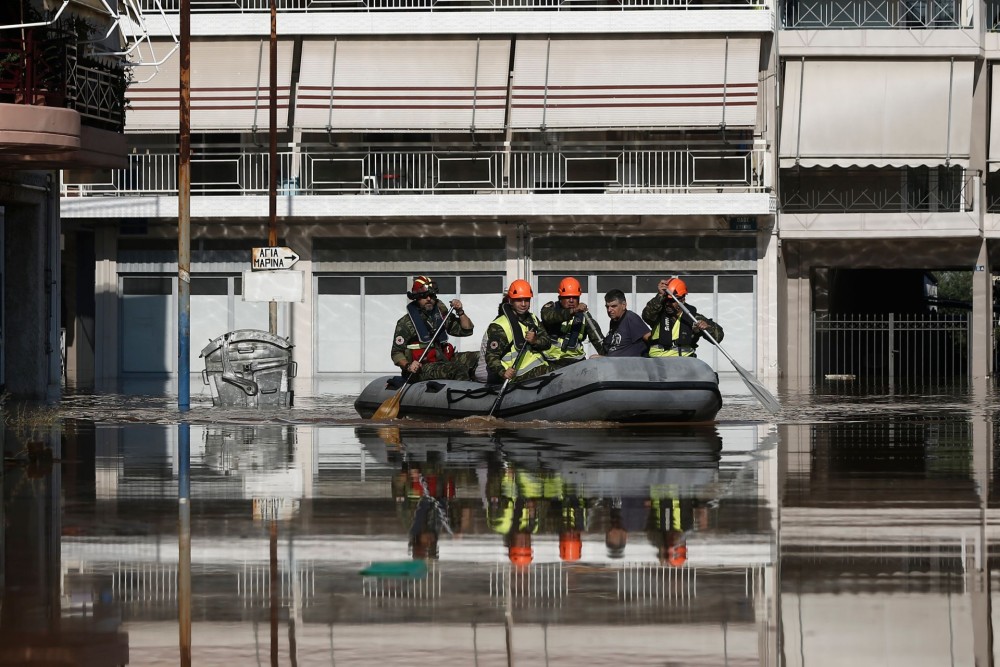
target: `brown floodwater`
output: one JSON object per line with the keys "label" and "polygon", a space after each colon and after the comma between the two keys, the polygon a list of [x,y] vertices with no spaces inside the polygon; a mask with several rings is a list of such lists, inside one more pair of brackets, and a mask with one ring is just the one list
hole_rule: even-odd
{"label": "brown floodwater", "polygon": [[735,377],[724,382],[725,405],[713,424],[516,424],[484,418],[438,423],[399,420],[379,425],[356,417],[350,383],[322,384],[281,412],[219,409],[201,392],[183,414],[167,394],[68,395],[54,406],[6,404],[0,514],[0,665],[741,665],[986,665],[994,662],[991,542],[997,542],[995,392],[962,389],[883,394],[843,389],[779,396],[784,408],[775,416],[763,410]]}

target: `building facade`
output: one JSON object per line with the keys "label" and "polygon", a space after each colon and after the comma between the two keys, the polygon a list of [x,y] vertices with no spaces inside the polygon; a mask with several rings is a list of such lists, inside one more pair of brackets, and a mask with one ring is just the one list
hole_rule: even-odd
{"label": "building facade", "polygon": [[[987,375],[992,343],[990,242],[995,226],[988,202],[992,33],[988,7],[975,3],[698,2],[539,0],[329,2],[277,1],[278,243],[297,252],[305,286],[301,301],[280,304],[278,333],[292,340],[303,393],[314,379],[391,371],[390,337],[414,275],[431,274],[446,294],[461,297],[480,333],[494,316],[504,285],[525,277],[536,287],[535,309],[551,298],[562,276],[577,275],[602,326],[604,292],[622,288],[633,309],[641,309],[662,276],[680,275],[688,282],[691,303],[726,327],[725,347],[738,363],[772,384],[785,377],[792,389],[813,381],[814,325],[831,272],[848,269],[975,270],[971,368]],[[78,177],[65,173],[61,189],[67,258],[81,267],[66,289],[94,296],[93,313],[68,307],[64,326],[73,331],[93,317],[94,338],[76,337],[67,349],[70,383],[112,390],[122,382],[176,378],[178,98],[177,2],[162,2],[168,22],[151,40],[153,67],[128,89],[129,166]],[[270,5],[264,0],[225,3],[192,1],[191,56],[192,197],[191,370],[202,368],[197,355],[209,340],[233,328],[268,328],[267,304],[243,300],[243,278],[253,247],[268,245]],[[701,356],[723,373],[732,366],[711,348]],[[478,349],[478,335],[463,346]]]}

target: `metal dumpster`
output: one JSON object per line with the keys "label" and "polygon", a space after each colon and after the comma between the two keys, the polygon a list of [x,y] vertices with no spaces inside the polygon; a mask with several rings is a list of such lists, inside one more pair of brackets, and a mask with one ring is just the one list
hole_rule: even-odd
{"label": "metal dumpster", "polygon": [[229,332],[212,340],[199,354],[205,359],[205,368],[202,372],[204,383],[210,387],[214,406],[286,408],[290,406],[289,379],[295,377],[298,365],[290,358],[292,345],[288,340],[261,330],[246,329]]}

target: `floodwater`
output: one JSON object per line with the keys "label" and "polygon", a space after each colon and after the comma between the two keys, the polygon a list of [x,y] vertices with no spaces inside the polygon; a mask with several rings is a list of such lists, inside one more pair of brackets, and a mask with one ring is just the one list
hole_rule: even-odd
{"label": "floodwater", "polygon": [[698,425],[516,424],[487,420],[373,423],[356,418],[350,385],[330,385],[277,415],[213,408],[206,394],[193,395],[191,411],[179,414],[174,398],[159,396],[69,396],[52,408],[6,404],[0,533],[0,665],[600,665],[925,666],[994,664],[991,541],[995,542],[995,392],[963,390],[903,395],[829,393],[783,396],[780,414],[765,413],[736,378],[723,379],[724,406],[715,423]]}

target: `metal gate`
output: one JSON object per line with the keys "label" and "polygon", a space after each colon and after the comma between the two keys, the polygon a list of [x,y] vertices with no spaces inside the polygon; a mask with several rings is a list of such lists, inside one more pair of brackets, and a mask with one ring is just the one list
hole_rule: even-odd
{"label": "metal gate", "polygon": [[961,383],[968,379],[970,372],[970,335],[968,314],[869,314],[857,315],[813,313],[813,361],[814,379],[817,384],[847,382],[869,387],[892,390],[899,386]]}

